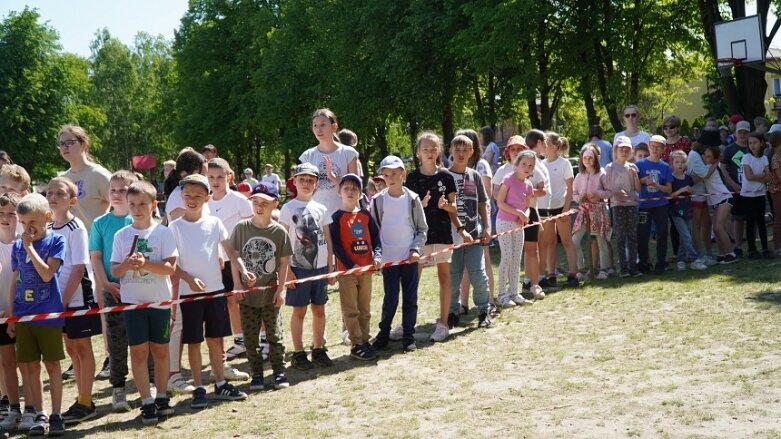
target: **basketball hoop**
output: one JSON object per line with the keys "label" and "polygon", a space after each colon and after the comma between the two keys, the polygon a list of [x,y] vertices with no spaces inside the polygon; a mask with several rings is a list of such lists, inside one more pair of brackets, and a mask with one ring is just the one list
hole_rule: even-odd
{"label": "basketball hoop", "polygon": [[720,72],[722,77],[732,77],[732,67],[738,67],[742,65],[743,60],[739,58],[717,58],[717,67]]}

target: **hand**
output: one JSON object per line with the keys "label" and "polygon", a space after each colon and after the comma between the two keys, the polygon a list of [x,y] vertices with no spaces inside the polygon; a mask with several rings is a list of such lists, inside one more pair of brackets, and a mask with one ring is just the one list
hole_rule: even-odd
{"label": "hand", "polygon": [[136,271],[140,270],[146,262],[145,257],[140,252],[135,252],[127,258],[127,261],[133,270]]}
{"label": "hand", "polygon": [[449,204],[449,202],[445,197],[443,193],[438,200],[437,206],[439,207],[437,208],[444,210]]}
{"label": "hand", "polygon": [[518,211],[517,215],[518,217],[518,223],[522,226],[524,226],[528,224],[529,223],[529,219],[528,218],[522,211]]}
{"label": "hand", "polygon": [[16,330],[15,328],[16,324],[14,323],[8,323],[7,327],[7,331],[6,331],[9,337],[14,338],[16,334]]}
{"label": "hand", "polygon": [[380,271],[382,267],[382,261],[379,259],[374,259],[373,263],[375,271]]}
{"label": "hand", "polygon": [[120,285],[117,283],[112,282],[108,282],[105,286],[105,290],[113,297],[118,301],[119,301],[120,297]]}
{"label": "hand", "polygon": [[284,297],[283,292],[282,290],[277,290],[273,297],[273,305],[278,308],[279,308],[284,305],[285,301]]}
{"label": "hand", "polygon": [[[332,286],[336,284],[337,280],[337,277],[328,277],[327,279],[327,283]],[[329,270],[329,274],[337,271],[337,266],[335,265]]]}
{"label": "hand", "polygon": [[422,207],[426,208],[431,198],[431,196],[430,191],[427,191],[425,196],[421,199]]}
{"label": "hand", "polygon": [[201,279],[197,278],[193,278],[191,282],[187,282],[191,290],[196,293],[205,292],[205,289],[206,285]]}
{"label": "hand", "polygon": [[254,285],[257,279],[254,273],[248,271],[244,271],[246,272],[241,273],[241,277],[242,283],[246,285],[246,288],[252,288]]}
{"label": "hand", "polygon": [[33,238],[35,232],[36,231],[31,229],[29,232],[26,232],[21,235],[23,246],[26,249],[31,247],[32,246]]}
{"label": "hand", "polygon": [[177,306],[173,305],[171,307],[171,319],[170,323],[172,328],[174,326],[174,322],[177,320],[177,316],[176,309],[177,311]]}
{"label": "hand", "polygon": [[296,288],[297,286],[297,279],[295,275],[292,270],[289,270],[287,280],[287,282],[285,286],[288,288]]}
{"label": "hand", "polygon": [[420,255],[417,251],[413,250],[414,251],[411,251],[408,259],[410,263],[416,263],[420,259]]}
{"label": "hand", "polygon": [[481,237],[481,241],[484,243],[486,243],[490,241],[491,239],[491,232],[490,228],[487,227],[483,229]]}
{"label": "hand", "polygon": [[235,297],[237,301],[244,301],[246,297],[246,294],[244,293],[237,293],[233,296]]}
{"label": "hand", "polygon": [[330,178],[336,178],[337,176],[333,174],[333,168],[331,159],[328,155],[324,157],[324,162],[326,171],[326,175]]}
{"label": "hand", "polygon": [[460,235],[465,243],[472,243],[474,242],[474,238],[465,230],[460,231]]}

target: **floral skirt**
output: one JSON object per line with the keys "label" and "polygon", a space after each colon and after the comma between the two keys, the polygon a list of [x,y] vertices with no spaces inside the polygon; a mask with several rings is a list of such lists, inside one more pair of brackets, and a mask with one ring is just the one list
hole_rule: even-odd
{"label": "floral skirt", "polygon": [[586,225],[586,217],[588,214],[588,218],[590,221],[590,234],[597,235],[610,236],[612,230],[607,205],[604,203],[584,203],[580,205],[581,209],[578,213],[574,222],[573,229],[573,233]]}

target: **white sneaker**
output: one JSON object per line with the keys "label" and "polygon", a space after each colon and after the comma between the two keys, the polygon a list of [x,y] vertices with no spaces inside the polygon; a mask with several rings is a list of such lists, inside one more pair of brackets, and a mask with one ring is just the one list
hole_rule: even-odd
{"label": "white sneaker", "polygon": [[33,424],[35,420],[36,414],[34,411],[32,412],[25,411],[25,412],[21,414],[20,421],[17,427],[18,431],[29,431]]}
{"label": "white sneaker", "polygon": [[605,271],[601,271],[597,274],[596,279],[599,280],[604,280],[608,278],[609,276],[607,272]]}
{"label": "white sneaker", "polygon": [[703,262],[699,260],[696,260],[690,264],[690,268],[694,270],[703,270],[707,269],[707,267]]}
{"label": "white sneaker", "polygon": [[195,387],[187,382],[180,373],[176,373],[169,378],[167,386],[167,390],[175,394],[191,394],[195,389]]}
{"label": "white sneaker", "polygon": [[545,297],[545,293],[539,285],[533,285],[529,288],[531,293],[535,299],[542,299]]}
{"label": "white sneaker", "polygon": [[441,323],[437,323],[435,329],[430,338],[431,342],[442,342],[449,337],[449,329],[447,325]]}
{"label": "white sneaker", "polygon": [[351,346],[352,345],[349,334],[349,331],[345,330],[344,330],[342,334],[342,338],[343,344],[347,346]]}
{"label": "white sneaker", "polygon": [[502,308],[510,308],[516,306],[516,303],[510,298],[502,298],[498,301],[498,305]]}
{"label": "white sneaker", "polygon": [[607,272],[608,276],[612,276],[616,274],[616,270],[615,269],[611,267],[612,268],[608,268],[606,272]]}
{"label": "white sneaker", "polygon": [[718,261],[716,259],[709,255],[708,255],[703,258],[703,263],[707,266],[717,265],[718,263]]}
{"label": "white sneaker", "polygon": [[0,429],[10,432],[16,430],[20,419],[22,415],[21,413],[13,410],[10,410],[8,414],[0,423]]}
{"label": "white sneaker", "polygon": [[534,302],[525,298],[521,295],[517,295],[511,299],[514,303],[520,306],[529,305],[533,304]]}
{"label": "white sneaker", "polygon": [[683,261],[679,261],[678,263],[677,261],[676,267],[678,271],[685,271],[687,268],[687,266],[685,262]]}
{"label": "white sneaker", "polygon": [[230,381],[246,381],[250,379],[250,375],[248,373],[238,370],[227,364],[227,362],[223,364],[224,372],[224,376],[225,380]]}
{"label": "white sneaker", "polygon": [[126,412],[131,410],[131,408],[127,401],[126,396],[126,388],[113,388],[112,393],[112,404],[111,402],[112,411],[119,412]]}
{"label": "white sneaker", "polygon": [[232,360],[236,358],[246,354],[246,347],[242,344],[234,344],[226,351],[226,360]]}
{"label": "white sneaker", "polygon": [[390,330],[389,335],[389,339],[393,341],[397,341],[402,340],[403,336],[403,327],[400,325]]}

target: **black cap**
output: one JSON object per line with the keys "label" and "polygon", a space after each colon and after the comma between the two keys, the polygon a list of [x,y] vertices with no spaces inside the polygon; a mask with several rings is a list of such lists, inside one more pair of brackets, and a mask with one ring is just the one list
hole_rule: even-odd
{"label": "black cap", "polygon": [[700,144],[704,146],[718,146],[722,144],[720,135],[719,130],[712,128],[707,128],[702,130],[699,137],[695,140]]}

